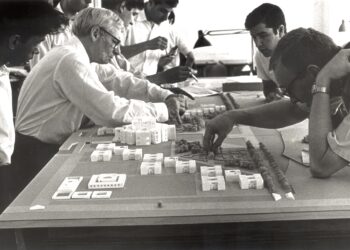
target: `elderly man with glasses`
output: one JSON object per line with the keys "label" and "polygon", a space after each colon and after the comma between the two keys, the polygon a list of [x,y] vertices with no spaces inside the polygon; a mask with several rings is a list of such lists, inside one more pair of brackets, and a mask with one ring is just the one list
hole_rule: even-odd
{"label": "elderly man with glasses", "polygon": [[[127,99],[111,90],[109,91],[100,81],[98,76],[91,63],[106,64],[110,62],[119,44],[123,29],[123,23],[119,17],[110,10],[99,8],[86,8],[78,13],[74,21],[72,29],[75,36],[65,45],[54,48],[45,55],[32,70],[24,82],[19,95],[16,125],[16,136],[18,143],[15,148],[14,157],[14,164],[19,173],[24,169],[29,169],[27,176],[18,175],[20,183],[25,184],[37,173],[58,150],[60,145],[75,131],[79,128],[85,115],[98,125],[113,127],[131,122],[134,117],[139,115],[155,117],[158,122],[164,122],[173,116],[179,118],[176,101],[171,92],[163,89],[156,85],[144,86],[143,97],[153,102],[131,99]],[[158,91],[149,92],[149,88],[158,88]]]}
{"label": "elderly man with glasses", "polygon": [[275,102],[251,108],[229,111],[209,121],[207,125],[203,143],[206,150],[215,152],[235,124],[239,124],[267,128],[279,128],[295,124],[309,117],[310,163],[311,174],[316,177],[325,178],[330,176],[350,163],[350,117],[348,113],[350,106],[350,92],[348,78],[344,78],[350,71],[349,50],[340,50],[328,36],[310,28],[309,29],[299,28],[288,33],[280,40],[271,58],[270,65],[274,72],[278,83],[288,97]]}

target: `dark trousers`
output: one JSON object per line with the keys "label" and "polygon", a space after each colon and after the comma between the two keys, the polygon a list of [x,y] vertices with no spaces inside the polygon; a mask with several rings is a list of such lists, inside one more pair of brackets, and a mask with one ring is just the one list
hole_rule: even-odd
{"label": "dark trousers", "polygon": [[59,145],[53,144],[45,143],[33,137],[21,134],[16,131],[16,140],[14,153],[12,159],[12,169],[11,173],[12,177],[11,193],[12,197],[16,197],[36,175],[46,164],[59,150]]}
{"label": "dark trousers", "polygon": [[0,166],[0,213],[2,213],[5,208],[9,205],[12,200],[12,197],[10,193],[11,191],[10,187],[12,178],[11,179],[12,174],[11,169],[12,171],[12,166],[10,165],[6,165],[4,166]]}

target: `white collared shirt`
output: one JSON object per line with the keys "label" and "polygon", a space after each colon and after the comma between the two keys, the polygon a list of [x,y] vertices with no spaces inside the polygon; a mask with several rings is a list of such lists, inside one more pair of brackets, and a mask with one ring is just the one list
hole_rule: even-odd
{"label": "white collared shirt", "polygon": [[131,122],[132,118],[139,115],[155,117],[160,122],[168,121],[168,111],[164,103],[146,103],[140,100],[129,100],[114,95],[113,91],[109,91],[104,87],[90,63],[88,55],[84,47],[78,38],[73,37],[69,44],[52,49],[45,57],[40,60],[37,66],[33,68],[24,82],[18,98],[18,104],[16,126],[16,130],[22,134],[32,136],[46,143],[60,144],[64,142],[70,134],[79,128],[84,114],[92,120],[95,124],[112,127]]}
{"label": "white collared shirt", "polygon": [[9,70],[3,65],[0,69],[0,165],[6,165],[11,163],[11,156],[13,152],[14,148],[15,138],[15,133],[13,121],[12,100],[12,91],[10,82],[9,77]]}
{"label": "white collared shirt", "polygon": [[157,24],[147,20],[144,10],[140,12],[135,23],[128,28],[124,43],[125,46],[133,45],[153,39],[159,36],[164,37],[168,39],[168,48],[165,50],[156,49],[158,50],[147,50],[132,57],[128,58],[131,64],[135,69],[137,71],[141,72],[146,75],[152,75],[157,73],[158,64],[160,57],[165,56],[167,51],[176,45],[179,47],[179,51],[184,54],[187,55],[190,51],[177,35],[177,34],[167,20],[159,24]]}

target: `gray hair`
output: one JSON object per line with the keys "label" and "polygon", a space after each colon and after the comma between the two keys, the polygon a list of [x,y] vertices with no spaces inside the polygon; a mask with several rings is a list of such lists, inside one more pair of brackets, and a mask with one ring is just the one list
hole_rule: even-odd
{"label": "gray hair", "polygon": [[124,32],[124,24],[121,18],[112,11],[102,8],[95,8],[89,7],[82,10],[75,16],[72,28],[73,33],[78,37],[82,37],[88,35],[94,26],[98,26],[109,30],[113,27],[113,28],[117,29],[121,36]]}

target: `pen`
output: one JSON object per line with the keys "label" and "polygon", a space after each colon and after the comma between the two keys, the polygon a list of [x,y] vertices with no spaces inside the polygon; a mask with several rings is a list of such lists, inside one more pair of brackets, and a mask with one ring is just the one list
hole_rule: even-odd
{"label": "pen", "polygon": [[198,82],[198,78],[191,72],[190,73],[191,77],[197,82]]}

